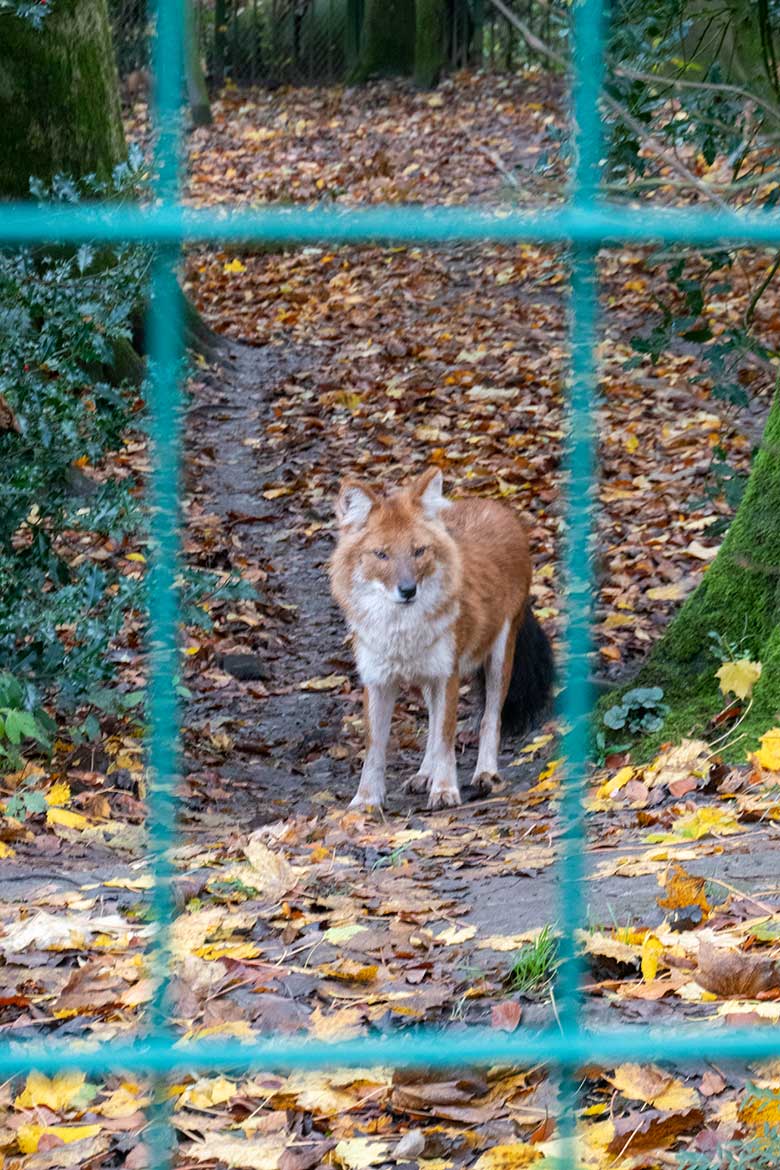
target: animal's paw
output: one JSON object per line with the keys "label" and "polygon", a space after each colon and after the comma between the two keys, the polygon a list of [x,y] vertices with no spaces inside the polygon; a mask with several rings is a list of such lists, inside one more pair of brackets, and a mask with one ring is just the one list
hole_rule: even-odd
{"label": "animal's paw", "polygon": [[453,786],[436,788],[435,785],[431,787],[428,803],[428,809],[433,810],[440,808],[457,806],[461,804],[461,797],[457,786]]}
{"label": "animal's paw", "polygon": [[363,794],[358,791],[348,806],[350,810],[360,811],[381,810],[384,802],[384,798],[383,794],[377,793],[371,793]]}
{"label": "animal's paw", "polygon": [[407,781],[405,786],[408,791],[418,793],[423,792],[429,789],[431,785],[431,776],[418,772]]}
{"label": "animal's paw", "polygon": [[496,787],[501,787],[502,783],[500,776],[494,773],[483,771],[474,775],[471,782],[471,786],[478,795],[485,796],[490,795]]}

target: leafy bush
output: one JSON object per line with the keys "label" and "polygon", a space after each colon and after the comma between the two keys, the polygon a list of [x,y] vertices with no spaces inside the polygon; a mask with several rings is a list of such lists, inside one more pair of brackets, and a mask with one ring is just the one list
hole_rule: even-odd
{"label": "leafy bush", "polygon": [[[143,367],[132,345],[147,297],[151,249],[122,243],[106,248],[28,248],[0,252],[0,459],[4,472],[0,490],[0,671],[0,744],[18,745],[25,737],[46,745],[39,732],[41,701],[67,717],[82,711],[76,734],[95,735],[100,725],[84,708],[121,715],[141,708],[141,692],[123,693],[113,684],[117,667],[111,649],[128,618],[134,622],[136,643],[142,639],[145,626],[145,580],[127,554],[144,542],[146,519],[138,476],[128,472],[127,461],[114,459],[129,433],[145,424]],[[49,191],[30,184],[39,198],[70,202],[97,195],[115,200],[138,197],[142,158],[135,153],[117,169],[110,185],[88,178],[78,184],[58,176]],[[234,581],[218,587],[219,574],[185,571],[181,583],[184,620],[202,623],[209,619],[197,602],[206,595],[247,596],[247,589]],[[132,381],[121,377],[128,353],[134,358]],[[3,686],[12,690],[13,700],[5,700]]]}

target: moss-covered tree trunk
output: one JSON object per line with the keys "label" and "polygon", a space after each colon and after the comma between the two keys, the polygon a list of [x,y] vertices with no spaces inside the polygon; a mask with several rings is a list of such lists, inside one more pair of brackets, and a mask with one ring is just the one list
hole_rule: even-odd
{"label": "moss-covered tree trunk", "polygon": [[740,726],[739,754],[743,759],[745,749],[755,747],[759,736],[780,722],[780,387],[775,397],[745,493],[720,550],[701,582],[654,648],[634,685],[660,685],[671,709],[661,732],[643,745],[650,753],[660,742],[705,733],[708,721],[725,705],[715,674],[718,665],[709,649],[711,630],[741,647],[740,654],[762,662],[762,675],[754,687],[750,711]]}
{"label": "moss-covered tree trunk", "polygon": [[118,79],[105,0],[54,0],[40,30],[22,18],[8,14],[0,17],[0,198],[29,196],[29,181],[31,174],[47,182],[56,173],[82,175],[93,172],[105,178],[126,153],[121,117]]}
{"label": "moss-covered tree trunk", "polygon": [[414,68],[415,44],[415,0],[366,0],[364,14],[360,58],[353,76],[354,80],[361,81],[373,76],[411,75]]}
{"label": "moss-covered tree trunk", "polygon": [[422,88],[431,88],[437,84],[444,65],[444,41],[446,17],[445,6],[446,0],[416,0],[415,83]]}

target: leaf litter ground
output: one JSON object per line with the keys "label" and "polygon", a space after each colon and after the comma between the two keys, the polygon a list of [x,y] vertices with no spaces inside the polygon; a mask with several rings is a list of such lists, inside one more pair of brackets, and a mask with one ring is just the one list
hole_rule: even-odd
{"label": "leaf litter ground", "polygon": [[[565,616],[556,581],[566,345],[566,258],[552,249],[509,247],[307,249],[262,253],[199,251],[189,257],[188,289],[210,322],[230,339],[223,362],[194,379],[187,431],[185,553],[195,566],[243,573],[257,588],[256,600],[206,603],[217,632],[187,628],[182,843],[175,852],[174,1021],[185,1036],[248,1038],[270,1032],[336,1038],[429,1025],[513,1030],[554,1022],[553,961],[530,990],[518,974],[545,927],[554,938],[560,770],[553,721],[505,750],[503,786],[489,794],[468,791],[463,809],[431,814],[399,788],[420,753],[421,709],[412,696],[395,720],[390,806],[381,820],[346,812],[362,746],[360,698],[341,623],[329,602],[324,572],[333,536],[332,499],[341,474],[397,478],[435,461],[454,491],[498,495],[528,513],[536,566],[535,607],[553,634]],[[594,1024],[706,1020],[709,1026],[778,1025],[780,896],[775,879],[777,797],[771,768],[727,768],[691,740],[644,769],[619,759],[594,775],[589,795],[588,877],[581,940],[588,964],[587,1018]],[[339,90],[230,95],[217,105],[215,127],[191,135],[191,199],[205,203],[265,200],[505,202],[507,170],[518,176],[524,201],[551,200],[561,192],[560,119],[553,86],[536,81],[463,77],[431,96],[395,84],[369,87],[362,102]],[[5,963],[0,1022],[5,1039],[125,1037],[139,1027],[152,989],[143,951],[150,941],[140,752],[130,736],[101,751],[69,756],[68,775],[42,776],[48,810],[7,838],[0,890],[0,949]],[[715,404],[684,347],[632,369],[631,337],[643,329],[664,286],[660,270],[641,251],[610,253],[600,261],[606,319],[600,354],[605,401],[600,419],[599,676],[620,677],[643,656],[679,600],[693,588],[718,545],[709,533],[727,509],[703,491],[714,448],[723,443],[743,468],[762,417]],[[181,1078],[170,1089],[182,1165],[281,1167],[407,1165],[515,1167],[555,1155],[555,1087],[543,1069],[414,1074],[369,1069],[341,1073]],[[626,1167],[675,1165],[675,1149],[712,1155],[728,1141],[756,1142],[778,1115],[779,1072],[705,1067],[669,1070],[623,1066],[583,1080],[583,1165]],[[5,1085],[0,1133],[9,1166],[142,1166],[146,1151],[138,1139],[150,1090],[119,1075],[97,1086],[71,1074]],[[706,306],[716,327],[739,319],[746,295],[737,275],[733,291]],[[474,762],[473,738],[465,717],[460,737],[461,774]]]}

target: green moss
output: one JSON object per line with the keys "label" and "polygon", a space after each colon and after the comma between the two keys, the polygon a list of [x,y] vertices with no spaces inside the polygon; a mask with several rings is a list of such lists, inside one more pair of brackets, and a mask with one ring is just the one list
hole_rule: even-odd
{"label": "green moss", "polygon": [[437,84],[444,64],[444,37],[445,15],[444,0],[416,0],[415,83],[422,88],[431,88]]}
{"label": "green moss", "polygon": [[0,197],[28,197],[31,175],[48,182],[55,173],[81,176],[92,172],[105,179],[126,153],[121,117],[118,81],[105,0],[56,0],[40,31],[14,15],[3,16],[3,35],[0,41],[0,153],[4,161],[0,171]]}
{"label": "green moss", "polygon": [[[631,686],[661,685],[670,711],[662,731],[643,740],[636,748],[637,759],[650,757],[664,741],[675,741],[687,735],[703,735],[711,718],[725,705],[715,675],[718,666],[709,649],[709,632],[714,630],[732,642],[743,644],[750,656],[762,662],[764,673],[754,689],[752,708],[736,734],[741,737],[727,753],[742,759],[746,750],[755,748],[760,735],[780,720],[780,390],[775,398],[745,494],[721,548],[703,580],[665,632]],[[599,715],[618,700],[623,690],[615,692],[600,706]]]}

